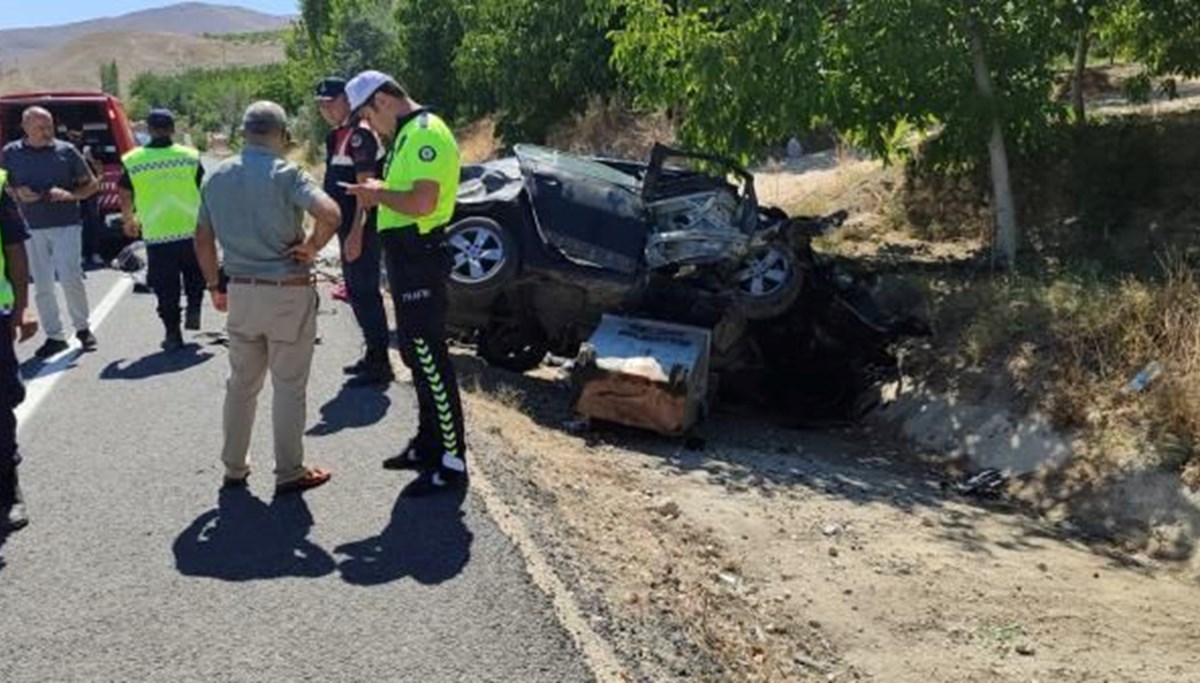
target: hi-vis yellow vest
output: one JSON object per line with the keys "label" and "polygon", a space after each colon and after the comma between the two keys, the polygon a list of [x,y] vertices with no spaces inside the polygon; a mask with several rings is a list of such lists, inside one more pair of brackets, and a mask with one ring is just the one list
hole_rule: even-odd
{"label": "hi-vis yellow vest", "polygon": [[131,151],[122,158],[122,162],[131,180],[134,191],[134,208],[142,227],[143,238],[148,244],[178,241],[194,237],[201,200],[200,191],[195,182],[201,158],[196,150],[176,144],[169,147],[158,148],[144,147]]}
{"label": "hi-vis yellow vest", "polygon": [[[12,308],[15,303],[15,292],[11,282],[8,278],[4,249],[0,246],[0,309],[6,310]],[[7,180],[7,172],[0,168],[0,193],[3,193]],[[4,227],[0,224],[0,232]]]}
{"label": "hi-vis yellow vest", "polygon": [[438,204],[432,214],[422,217],[404,215],[381,204],[378,209],[377,228],[380,232],[400,228],[416,228],[421,235],[426,235],[445,225],[452,219],[456,205],[460,176],[460,155],[453,133],[441,118],[428,112],[421,112],[397,131],[395,143],[384,172],[384,184],[388,190],[410,191],[418,180],[435,181],[440,187]]}

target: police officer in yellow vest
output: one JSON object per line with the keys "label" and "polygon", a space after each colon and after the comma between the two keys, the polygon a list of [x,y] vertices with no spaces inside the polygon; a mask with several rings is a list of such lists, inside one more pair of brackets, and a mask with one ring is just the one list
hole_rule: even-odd
{"label": "police officer in yellow vest", "polygon": [[174,143],[175,121],[172,113],[164,108],[151,111],[147,119],[151,140],[147,145],[130,152],[122,158],[124,173],[120,182],[120,194],[126,234],[132,238],[140,237],[146,242],[149,265],[147,282],[157,296],[158,314],[167,331],[161,347],[168,352],[184,346],[180,324],[180,286],[188,299],[185,325],[188,330],[199,330],[205,283],[193,248],[200,202],[200,187],[204,173],[197,150]]}
{"label": "police officer in yellow vest", "polygon": [[13,340],[26,341],[37,333],[37,324],[28,311],[29,268],[24,244],[28,237],[25,222],[13,199],[6,193],[7,173],[0,169],[0,294],[0,538],[28,524],[16,470],[22,458],[18,450],[16,408],[24,400],[24,390],[19,374],[19,363],[15,353]]}
{"label": "police officer in yellow vest", "polygon": [[[368,121],[372,129],[391,143],[382,181],[373,179],[346,188],[366,208],[378,207],[377,229],[384,251],[397,321],[402,358],[412,372],[419,405],[419,432],[405,450],[384,462],[385,469],[417,469],[423,474],[405,490],[406,495],[417,496],[447,491],[462,491],[467,486],[463,415],[455,370],[450,361],[445,336],[448,278],[452,261],[445,245],[444,228],[454,215],[461,163],[455,136],[443,120],[414,101],[395,79],[376,70],[360,73],[345,86],[352,111]],[[350,260],[357,258],[362,235],[350,234],[345,255]]]}

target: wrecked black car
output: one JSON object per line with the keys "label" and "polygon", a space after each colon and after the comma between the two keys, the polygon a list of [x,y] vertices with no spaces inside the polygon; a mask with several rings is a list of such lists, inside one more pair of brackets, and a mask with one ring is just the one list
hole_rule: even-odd
{"label": "wrecked black car", "polygon": [[460,336],[476,342],[478,355],[492,365],[520,372],[534,368],[550,353],[571,358],[606,314],[628,315],[712,329],[712,366],[723,395],[739,401],[813,412],[844,412],[856,404],[865,385],[896,366],[889,349],[898,338],[923,330],[918,321],[882,314],[861,277],[816,256],[810,239],[843,223],[845,212],[818,218],[791,218],[778,209],[760,206],[751,174],[730,160],[655,146],[648,163],[582,157],[536,146],[518,145],[513,157],[464,168],[456,215],[446,235],[453,257],[449,327]]}

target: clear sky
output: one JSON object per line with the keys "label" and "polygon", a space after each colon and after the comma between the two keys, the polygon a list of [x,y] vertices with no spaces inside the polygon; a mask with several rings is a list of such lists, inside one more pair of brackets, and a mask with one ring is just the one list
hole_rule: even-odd
{"label": "clear sky", "polygon": [[[0,29],[47,26],[104,17],[116,16],[136,11],[179,4],[180,0],[34,0],[27,2],[18,2],[14,0],[3,0],[4,9],[0,14]],[[297,14],[298,0],[206,0],[214,4],[235,5],[271,14],[284,15]]]}

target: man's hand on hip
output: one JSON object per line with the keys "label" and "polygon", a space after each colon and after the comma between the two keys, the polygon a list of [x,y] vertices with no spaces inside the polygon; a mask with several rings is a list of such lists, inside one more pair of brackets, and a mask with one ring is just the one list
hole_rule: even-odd
{"label": "man's hand on hip", "polygon": [[287,256],[299,263],[311,263],[315,261],[319,251],[319,249],[313,239],[309,238],[300,244],[295,246],[288,250]]}
{"label": "man's hand on hip", "polygon": [[219,291],[213,290],[211,294],[214,308],[219,312],[223,313],[227,313],[228,309],[228,294]]}
{"label": "man's hand on hip", "polygon": [[122,230],[126,237],[132,239],[136,239],[140,237],[142,233],[141,225],[137,219],[133,217],[123,221],[122,226]]}

